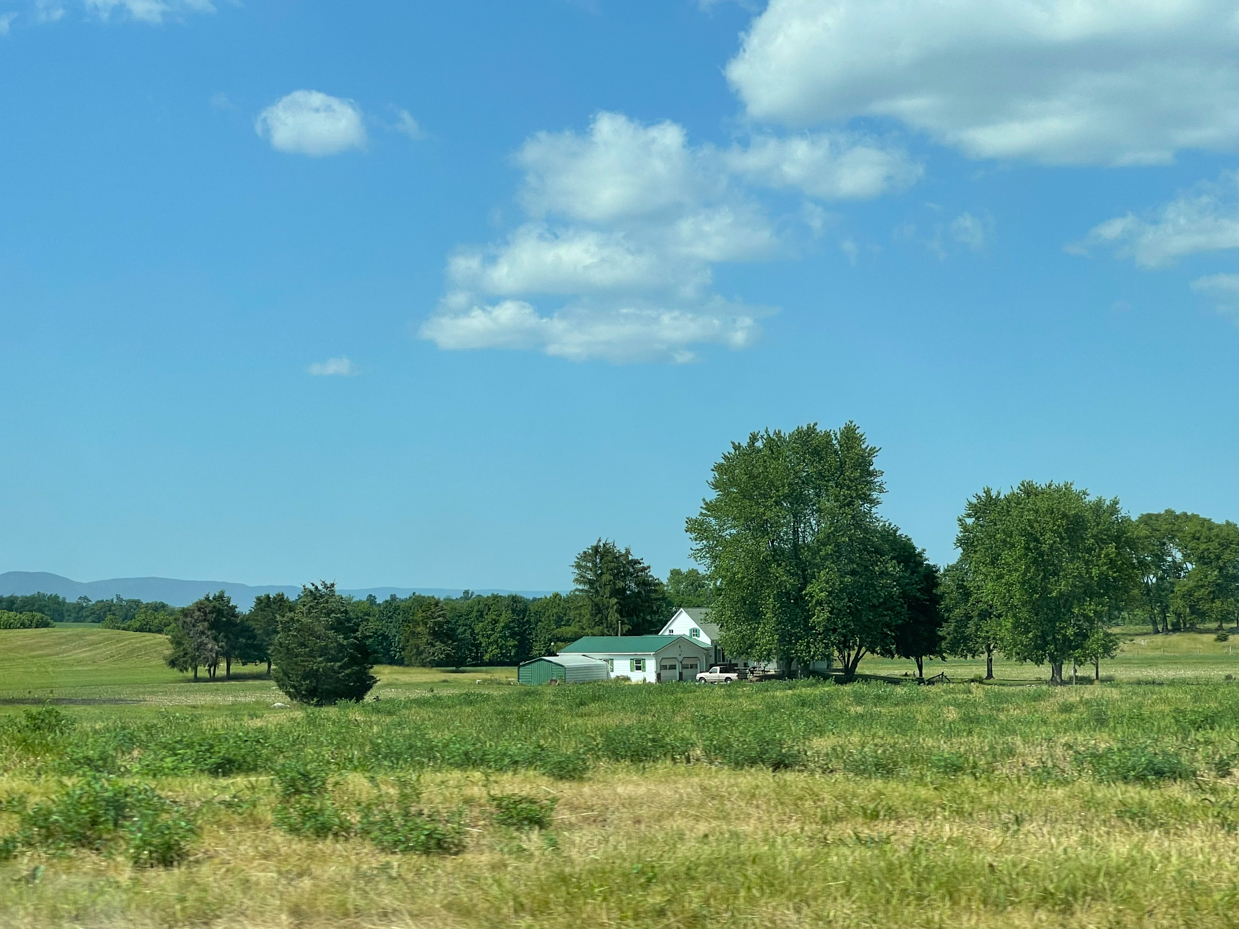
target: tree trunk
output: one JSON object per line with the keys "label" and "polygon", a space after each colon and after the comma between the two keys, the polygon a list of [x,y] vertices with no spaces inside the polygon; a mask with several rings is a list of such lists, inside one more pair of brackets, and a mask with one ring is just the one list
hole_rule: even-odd
{"label": "tree trunk", "polygon": [[1100,658],[1095,656],[1094,662],[1094,666],[1095,672],[1094,681],[1099,683],[1100,679],[1100,674],[1099,670]]}
{"label": "tree trunk", "polygon": [[270,677],[271,675],[272,665],[271,660],[269,657],[266,661],[267,669],[267,676]]}
{"label": "tree trunk", "polygon": [[1077,683],[1077,661],[1073,658],[1072,671],[1072,684],[1074,687]]}
{"label": "tree trunk", "polygon": [[230,680],[231,658],[230,655],[225,658],[226,668],[226,680]]}
{"label": "tree trunk", "polygon": [[990,680],[994,678],[993,669],[993,648],[988,646],[986,649],[987,669],[985,679]]}
{"label": "tree trunk", "polygon": [[923,656],[917,656],[915,660],[918,670],[918,679],[923,681]]}
{"label": "tree trunk", "polygon": [[1051,661],[1051,674],[1050,683],[1054,685],[1063,685],[1063,676],[1062,671],[1064,662],[1060,661]]}
{"label": "tree trunk", "polygon": [[198,675],[199,670],[198,665],[194,664],[193,667],[193,678],[194,682],[197,682],[199,678]]}

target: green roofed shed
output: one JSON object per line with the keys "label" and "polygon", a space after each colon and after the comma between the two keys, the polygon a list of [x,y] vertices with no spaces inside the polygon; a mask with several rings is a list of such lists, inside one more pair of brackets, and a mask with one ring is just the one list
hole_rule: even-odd
{"label": "green roofed shed", "polygon": [[607,680],[609,675],[605,661],[581,655],[559,655],[537,658],[521,663],[518,668],[518,684],[545,684],[552,680],[557,680],[563,683],[576,683]]}

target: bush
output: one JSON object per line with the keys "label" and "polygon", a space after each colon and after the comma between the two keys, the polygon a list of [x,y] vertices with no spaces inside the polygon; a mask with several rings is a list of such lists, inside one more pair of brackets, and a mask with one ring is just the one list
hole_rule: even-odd
{"label": "bush", "polygon": [[19,832],[7,843],[11,853],[21,846],[56,854],[79,848],[103,853],[122,842],[127,846],[131,860],[135,865],[147,867],[171,867],[188,858],[190,845],[198,830],[181,808],[163,798],[147,785],[131,785],[108,778],[92,777],[65,787],[59,795],[29,808],[22,813]]}
{"label": "bush", "polygon": [[18,613],[7,611],[0,611],[0,630],[21,629],[48,628],[54,625],[52,620],[44,614],[32,612]]}
{"label": "bush", "polygon": [[535,829],[547,829],[551,827],[553,814],[557,804],[557,797],[541,798],[518,794],[490,796],[490,803],[492,808],[491,819],[494,824],[505,827],[522,830]]}
{"label": "bush", "polygon": [[1136,783],[1150,785],[1163,781],[1186,780],[1195,777],[1196,771],[1177,755],[1145,746],[1111,746],[1080,753],[1080,759],[1096,778],[1102,781]]}
{"label": "bush", "polygon": [[279,798],[273,816],[274,825],[290,835],[320,838],[349,835],[353,830],[353,823],[336,806],[328,791],[328,776],[325,770],[316,764],[299,760],[287,763],[276,770],[275,777]]}
{"label": "bush", "polygon": [[582,753],[575,751],[565,751],[554,749],[543,749],[536,755],[534,767],[539,771],[551,777],[561,780],[580,780],[588,773],[589,763],[587,759]]}
{"label": "bush", "polygon": [[458,815],[453,818],[446,818],[417,809],[408,807],[401,803],[381,800],[363,807],[357,831],[382,851],[397,853],[441,854],[454,855],[464,851],[464,831]]}
{"label": "bush", "polygon": [[1218,631],[1213,638],[1217,642],[1227,642],[1230,637],[1229,633],[1225,631]]}
{"label": "bush", "polygon": [[333,583],[304,587],[291,613],[280,623],[279,632],[272,646],[273,678],[281,690],[295,702],[319,706],[333,705],[341,701],[361,701],[378,681],[370,672],[372,666],[367,647],[360,631],[359,618],[350,610],[348,601],[336,592]]}
{"label": "bush", "polygon": [[129,858],[134,867],[152,867],[172,868],[189,858],[191,844],[198,834],[197,826],[179,811],[174,811],[168,816],[149,810],[142,810],[130,824],[127,830]]}

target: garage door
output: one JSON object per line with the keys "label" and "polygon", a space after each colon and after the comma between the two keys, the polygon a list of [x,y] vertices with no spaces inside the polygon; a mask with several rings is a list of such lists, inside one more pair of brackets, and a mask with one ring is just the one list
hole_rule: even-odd
{"label": "garage door", "polygon": [[681,680],[694,681],[700,669],[698,659],[690,659],[681,659]]}
{"label": "garage door", "polygon": [[660,661],[659,682],[669,682],[679,680],[679,673],[678,662],[674,659],[664,659]]}

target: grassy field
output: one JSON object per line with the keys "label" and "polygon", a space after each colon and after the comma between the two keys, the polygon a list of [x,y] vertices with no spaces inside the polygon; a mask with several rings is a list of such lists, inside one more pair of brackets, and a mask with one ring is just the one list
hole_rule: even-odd
{"label": "grassy field", "polygon": [[[526,689],[511,685],[512,668],[448,673],[382,667],[377,702],[322,710],[272,706],[287,701],[262,677],[195,686],[163,668],[160,637],[89,628],[0,632],[0,851],[0,926],[423,927],[734,926],[1239,927],[1239,660],[1211,635],[1132,636],[1099,686],[1053,688],[1033,683],[1045,669],[999,663],[997,685],[966,683],[982,662],[932,663],[960,683],[934,687],[807,681],[722,687],[601,685]],[[181,836],[187,858],[173,867],[146,867],[150,854]],[[127,804],[138,812],[109,832],[102,813]],[[899,678],[909,665],[874,661],[861,669]],[[43,708],[27,702],[48,696],[65,703]]]}

